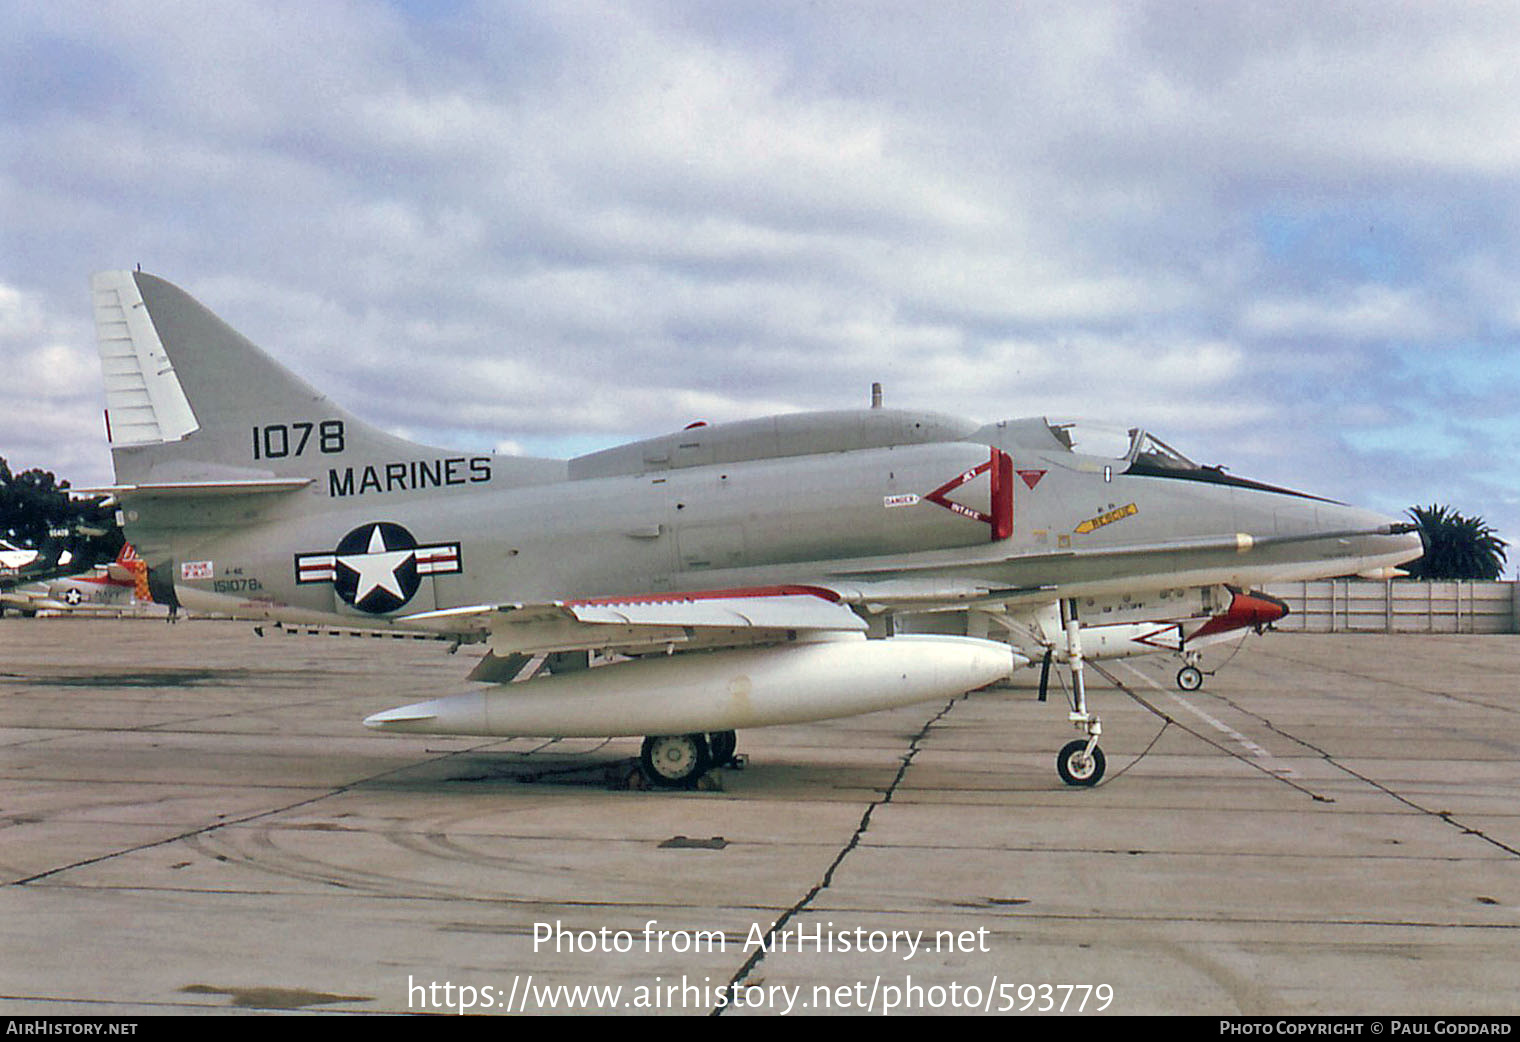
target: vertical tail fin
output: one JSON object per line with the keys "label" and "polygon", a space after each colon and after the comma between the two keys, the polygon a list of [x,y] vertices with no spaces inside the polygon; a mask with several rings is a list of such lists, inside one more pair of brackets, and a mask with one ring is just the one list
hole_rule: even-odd
{"label": "vertical tail fin", "polygon": [[[254,480],[271,477],[317,477],[337,447],[388,458],[417,448],[359,421],[286,369],[176,286],[143,272],[120,271],[97,274],[92,281],[98,341],[107,388],[107,425],[118,483]],[[329,423],[326,444],[317,436],[318,424]],[[331,433],[342,428],[341,442]]]}
{"label": "vertical tail fin", "polygon": [[137,585],[139,573],[142,569],[143,563],[132,543],[124,542],[116,558],[105,567],[108,578],[113,584],[133,586]]}
{"label": "vertical tail fin", "polygon": [[450,486],[519,485],[564,479],[563,461],[462,454],[397,438],[351,415],[269,356],[177,286],[139,270],[97,274],[92,281],[95,320],[107,391],[107,425],[118,486],[154,487],[159,493],[277,492],[309,487],[327,500],[367,495],[403,496],[447,493]]}

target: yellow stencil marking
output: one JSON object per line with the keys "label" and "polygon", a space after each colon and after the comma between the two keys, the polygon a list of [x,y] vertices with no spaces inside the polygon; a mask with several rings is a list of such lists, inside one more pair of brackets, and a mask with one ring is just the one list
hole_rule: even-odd
{"label": "yellow stencil marking", "polygon": [[1118,521],[1138,513],[1137,503],[1130,503],[1094,518],[1083,521],[1076,526],[1074,531],[1079,534],[1087,534],[1101,527]]}

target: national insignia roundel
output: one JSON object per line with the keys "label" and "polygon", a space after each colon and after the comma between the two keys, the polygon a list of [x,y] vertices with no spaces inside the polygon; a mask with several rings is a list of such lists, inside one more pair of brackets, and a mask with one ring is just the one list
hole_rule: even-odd
{"label": "national insignia roundel", "polygon": [[344,535],[333,552],[295,555],[297,583],[331,582],[339,598],[356,609],[371,614],[389,614],[405,606],[416,593],[424,576],[461,572],[459,543],[420,545],[412,534],[399,523],[381,521],[366,523]]}
{"label": "national insignia roundel", "polygon": [[409,531],[398,524],[381,522],[354,529],[340,541],[336,550],[335,590],[343,601],[363,611],[379,614],[395,611],[411,599],[420,584],[416,562],[416,541]]}

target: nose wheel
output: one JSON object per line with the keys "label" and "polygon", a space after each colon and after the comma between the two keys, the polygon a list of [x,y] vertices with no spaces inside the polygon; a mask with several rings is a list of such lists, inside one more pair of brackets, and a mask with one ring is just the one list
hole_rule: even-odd
{"label": "nose wheel", "polygon": [[1182,656],[1184,664],[1176,676],[1176,682],[1179,689],[1190,692],[1198,690],[1202,687],[1205,675],[1200,666],[1202,655],[1197,649],[1188,649],[1183,651]]}
{"label": "nose wheel", "polygon": [[1086,787],[1096,786],[1106,771],[1106,759],[1101,749],[1092,740],[1076,739],[1063,747],[1057,758],[1057,769],[1062,781],[1071,786]]}

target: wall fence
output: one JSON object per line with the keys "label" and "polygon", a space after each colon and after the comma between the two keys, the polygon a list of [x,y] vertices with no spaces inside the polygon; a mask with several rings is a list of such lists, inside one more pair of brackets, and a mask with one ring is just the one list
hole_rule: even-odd
{"label": "wall fence", "polygon": [[1283,632],[1335,633],[1350,632],[1495,634],[1520,632],[1520,583],[1512,581],[1472,581],[1430,582],[1401,580],[1375,581],[1341,579],[1267,584],[1263,591],[1289,603],[1291,613],[1275,625]]}

